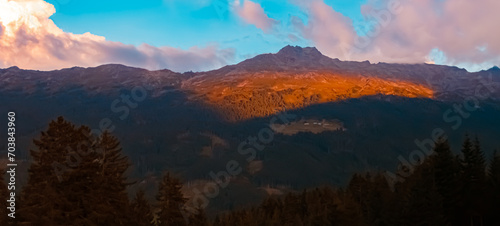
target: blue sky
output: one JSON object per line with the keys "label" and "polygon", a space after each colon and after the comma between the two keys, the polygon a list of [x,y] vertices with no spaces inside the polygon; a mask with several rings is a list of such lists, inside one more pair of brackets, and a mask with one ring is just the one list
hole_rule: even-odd
{"label": "blue sky", "polygon": [[[274,52],[287,45],[311,46],[315,44],[307,40],[301,40],[293,41],[284,39],[278,35],[269,35],[252,25],[243,23],[240,18],[232,13],[227,0],[196,0],[192,1],[180,0],[151,0],[145,1],[123,0],[108,0],[104,1],[92,0],[83,1],[77,0],[46,0],[56,7],[56,12],[51,18],[57,25],[65,31],[80,34],[87,32],[105,37],[111,41],[117,41],[127,44],[139,45],[145,43],[156,46],[169,46],[187,49],[193,46],[204,46],[215,42],[223,48],[235,48],[238,52],[236,61],[242,60],[250,56],[263,53]],[[278,29],[287,30],[290,25],[287,21],[293,15],[308,20],[306,16],[299,6],[292,4],[287,0],[274,0],[272,1],[253,1],[260,4],[270,18],[282,21]],[[328,0],[324,2],[333,7],[339,12],[355,20],[363,20],[359,7],[367,0]]]}

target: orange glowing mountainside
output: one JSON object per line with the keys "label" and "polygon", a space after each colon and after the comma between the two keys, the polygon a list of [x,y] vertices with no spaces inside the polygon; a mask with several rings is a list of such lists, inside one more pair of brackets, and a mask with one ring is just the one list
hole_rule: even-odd
{"label": "orange glowing mountainside", "polygon": [[226,77],[219,79],[204,79],[204,77],[196,77],[185,82],[185,86],[195,95],[222,112],[232,120],[238,120],[271,115],[282,109],[296,109],[315,104],[379,94],[401,96],[412,98],[416,97],[433,98],[433,90],[425,86],[406,81],[392,81],[380,78],[359,75],[355,76],[326,72],[305,72],[301,73],[279,72],[258,72],[224,76]]}
{"label": "orange glowing mountainside", "polygon": [[[200,101],[218,110],[225,117],[231,120],[240,120],[271,115],[283,109],[289,110],[306,107],[310,105],[374,95],[390,95],[413,98],[429,98],[446,101],[451,100],[462,100],[466,97],[475,95],[474,90],[486,83],[496,86],[500,76],[496,67],[486,71],[471,73],[459,68],[439,65],[421,64],[392,64],[382,63],[372,64],[368,62],[342,61],[325,56],[312,46],[306,48],[287,46],[274,54],[263,54],[234,65],[227,66],[220,69],[206,72],[193,73],[183,81],[181,87],[191,94],[190,99]],[[496,98],[499,92],[495,91],[491,96]],[[499,90],[490,86],[488,90]],[[485,83],[485,78],[492,81]]]}
{"label": "orange glowing mountainside", "polygon": [[389,74],[371,74],[359,70],[372,64],[365,62],[344,62],[324,56],[315,48],[304,48],[287,46],[275,54],[263,54],[235,65],[228,66],[214,71],[198,73],[189,79],[183,81],[182,88],[191,92],[191,99],[199,100],[218,110],[227,118],[231,120],[240,120],[271,115],[285,109],[289,110],[306,107],[310,105],[336,101],[372,95],[392,95],[410,97],[434,98],[434,92],[432,88],[398,75],[403,73]]}

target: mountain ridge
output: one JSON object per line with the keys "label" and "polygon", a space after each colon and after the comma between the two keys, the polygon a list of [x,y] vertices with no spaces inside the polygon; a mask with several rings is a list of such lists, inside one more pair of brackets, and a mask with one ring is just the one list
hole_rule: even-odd
{"label": "mountain ridge", "polygon": [[[460,68],[456,66],[444,65],[429,64],[423,63],[394,63],[380,62],[375,64],[371,63],[367,60],[363,61],[343,61],[337,58],[331,58],[324,55],[315,47],[304,47],[287,45],[275,53],[267,53],[259,54],[256,56],[242,61],[238,63],[224,66],[220,68],[206,71],[194,72],[196,73],[202,73],[219,70],[226,67],[235,66],[247,61],[265,56],[283,56],[287,57],[294,56],[309,56],[307,57],[316,56],[311,59],[322,58],[335,61],[336,62],[348,62],[364,64],[375,65],[383,64],[396,65],[417,65],[425,65],[439,67],[445,67],[454,68],[466,71],[470,73],[478,73],[476,72],[470,72],[463,68]],[[137,69],[145,70],[153,72],[156,71],[173,71],[167,68],[155,70],[151,70],[143,68],[130,66],[124,64],[116,63],[110,63],[94,66],[84,67],[80,66],[76,66],[67,68],[63,68],[52,70],[46,70],[26,69],[20,68],[14,65],[6,68],[0,68],[0,70],[17,69],[25,71],[49,72],[58,71],[69,69],[73,69],[77,68],[84,69],[88,69],[111,66],[116,67],[121,67]],[[494,66],[492,67],[482,71],[500,70],[499,66]],[[188,74],[193,72],[174,72],[181,74]]]}
{"label": "mountain ridge", "polygon": [[[78,89],[97,94],[117,94],[122,89],[132,89],[139,86],[154,87],[152,96],[160,96],[172,89],[187,93],[189,100],[203,103],[234,119],[241,119],[266,116],[275,113],[275,109],[295,109],[318,103],[334,102],[340,100],[378,94],[411,97],[422,97],[445,101],[458,101],[476,95],[475,90],[484,83],[485,78],[492,80],[485,82],[492,86],[490,98],[499,99],[500,70],[494,67],[486,71],[471,73],[457,67],[425,64],[398,64],[343,61],[325,56],[314,47],[286,46],[276,53],[262,54],[236,64],[205,72],[192,72],[178,73],[167,69],[150,71],[150,70],[117,64],[107,64],[89,68],[76,67],[50,71],[25,70],[14,67],[0,70],[0,90],[25,93],[46,92],[50,94]],[[248,114],[249,110],[255,113]]]}

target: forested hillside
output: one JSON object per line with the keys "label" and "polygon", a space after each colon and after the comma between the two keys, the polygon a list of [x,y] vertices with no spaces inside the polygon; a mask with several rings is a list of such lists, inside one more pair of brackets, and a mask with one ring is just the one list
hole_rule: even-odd
{"label": "forested hillside", "polygon": [[[465,135],[459,154],[453,154],[448,141],[442,138],[435,143],[433,154],[419,162],[416,167],[408,168],[401,164],[396,173],[397,177],[388,176],[388,172],[374,171],[354,174],[346,187],[323,186],[279,195],[268,195],[261,204],[246,208],[236,207],[214,215],[207,215],[205,208],[200,202],[198,206],[189,205],[190,198],[183,193],[181,179],[168,172],[164,173],[154,200],[148,200],[141,189],[133,195],[127,195],[127,187],[135,183],[127,177],[127,170],[130,166],[129,159],[122,153],[119,140],[106,131],[99,136],[92,136],[89,127],[83,126],[78,127],[60,117],[50,123],[49,127],[34,143],[37,148],[31,151],[33,161],[29,169],[29,178],[21,193],[17,216],[14,220],[4,217],[0,218],[2,225],[103,225],[300,225],[498,225],[500,221],[498,216],[500,199],[500,155],[496,152],[491,156],[485,156],[480,140]],[[0,191],[3,200],[7,199],[6,185],[4,181]]]}

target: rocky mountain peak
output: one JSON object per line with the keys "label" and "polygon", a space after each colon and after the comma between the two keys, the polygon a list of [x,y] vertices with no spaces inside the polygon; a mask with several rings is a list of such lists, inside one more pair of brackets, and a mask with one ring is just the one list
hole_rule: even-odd
{"label": "rocky mountain peak", "polygon": [[292,46],[288,45],[281,49],[276,55],[279,56],[289,57],[300,58],[308,58],[308,59],[321,57],[323,56],[321,52],[319,51],[314,47],[307,47],[303,48],[298,46]]}

